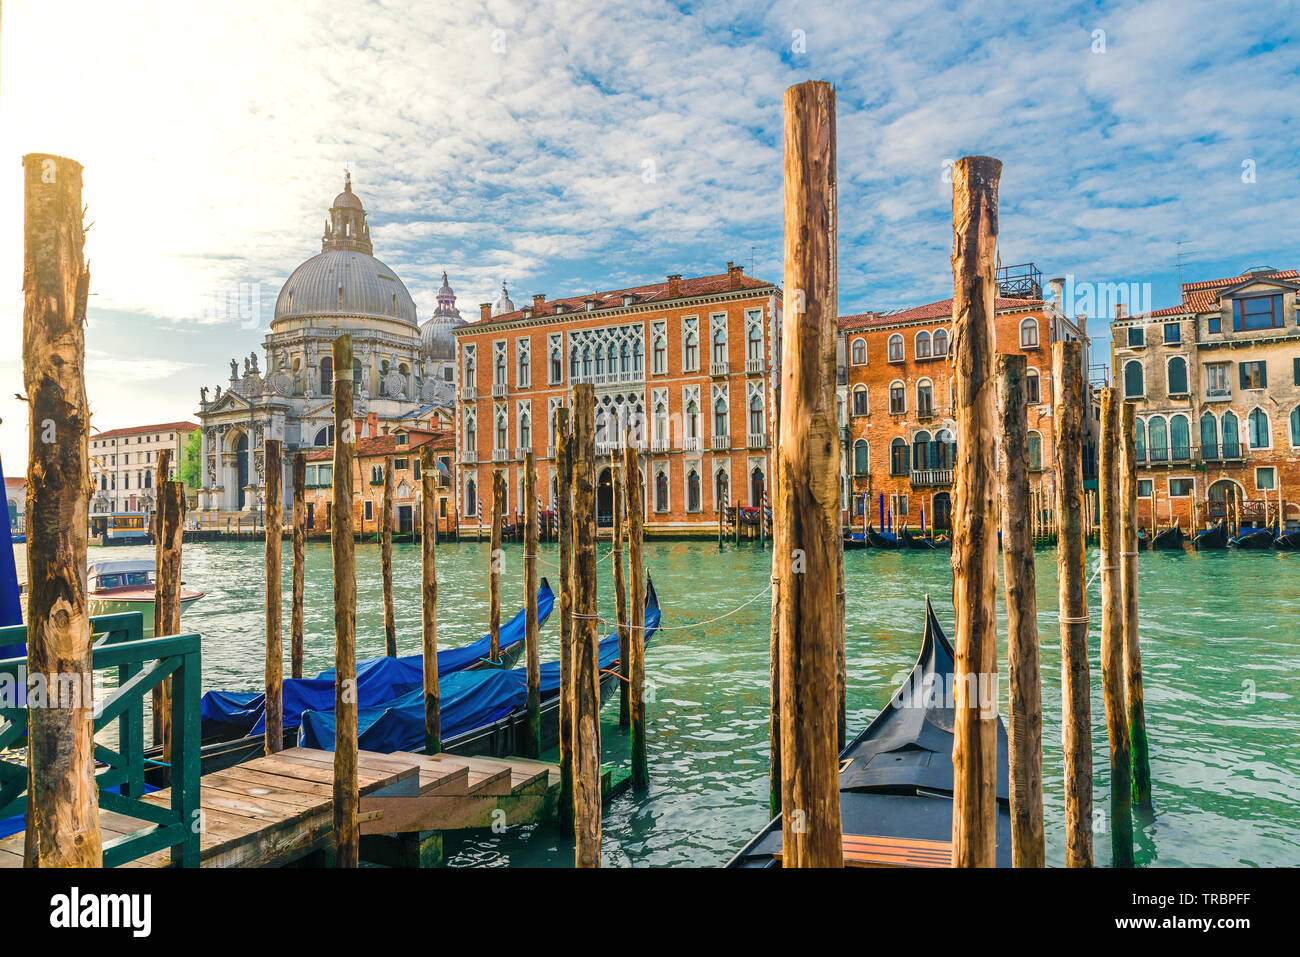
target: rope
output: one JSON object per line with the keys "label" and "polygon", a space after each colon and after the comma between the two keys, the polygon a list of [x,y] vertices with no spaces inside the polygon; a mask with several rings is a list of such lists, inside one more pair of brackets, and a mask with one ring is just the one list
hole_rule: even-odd
{"label": "rope", "polygon": [[1058,622],[1062,624],[1069,624],[1086,623],[1090,622],[1090,615],[1085,615],[1081,617],[1058,616]]}
{"label": "rope", "polygon": [[[688,630],[717,622],[726,619],[761,598],[769,592],[771,588],[770,584],[761,591],[725,613],[705,620],[674,626],[659,626],[654,630],[661,631],[675,631]],[[589,615],[572,612],[570,617],[575,620],[593,620],[610,627],[618,627],[618,623],[609,621],[598,615]],[[629,630],[644,630],[645,625],[638,625],[628,624]]]}

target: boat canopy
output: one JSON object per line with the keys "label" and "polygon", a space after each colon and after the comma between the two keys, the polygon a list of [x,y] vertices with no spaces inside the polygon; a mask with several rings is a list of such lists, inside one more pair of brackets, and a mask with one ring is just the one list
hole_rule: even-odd
{"label": "boat canopy", "polygon": [[136,559],[134,560],[114,560],[98,561],[88,566],[88,577],[93,579],[104,575],[117,574],[123,574],[142,571],[151,573],[155,571],[155,561]]}

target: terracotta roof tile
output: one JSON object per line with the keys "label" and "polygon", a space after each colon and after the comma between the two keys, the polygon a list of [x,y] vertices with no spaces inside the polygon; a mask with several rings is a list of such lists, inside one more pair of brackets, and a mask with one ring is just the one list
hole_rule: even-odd
{"label": "terracotta roof tile", "polygon": [[191,432],[199,429],[199,424],[187,421],[178,421],[159,424],[120,428],[102,432],[92,432],[91,438],[97,440],[125,435],[130,435],[168,431]]}
{"label": "terracotta roof tile", "polygon": [[[866,313],[841,319],[841,328],[852,328],[857,329],[892,325],[902,323],[932,321],[952,317],[952,298],[893,312]],[[995,309],[999,312],[1032,311],[1042,309],[1046,302],[1040,299],[1023,299],[1007,297],[997,297]],[[855,325],[847,326],[843,323],[851,319]]]}

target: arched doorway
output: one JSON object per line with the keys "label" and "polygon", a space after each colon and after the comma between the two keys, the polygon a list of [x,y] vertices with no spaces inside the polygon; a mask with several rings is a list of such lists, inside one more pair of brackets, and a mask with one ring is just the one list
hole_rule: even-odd
{"label": "arched doorway", "polygon": [[612,473],[609,468],[605,468],[599,474],[597,484],[597,509],[598,527],[612,527],[614,510]]}
{"label": "arched doorway", "polygon": [[946,492],[940,492],[935,495],[933,501],[933,526],[936,531],[951,531],[951,503],[950,494]]}
{"label": "arched doorway", "polygon": [[247,434],[241,432],[235,446],[236,460],[237,502],[240,509],[244,508],[246,496],[245,488],[248,484],[249,469],[248,440]]}
{"label": "arched doorway", "polygon": [[1239,486],[1230,479],[1221,479],[1211,484],[1208,490],[1208,502],[1206,516],[1206,523],[1210,524],[1229,517],[1229,507],[1235,501],[1239,506],[1244,498],[1238,491]]}
{"label": "arched doorway", "polygon": [[750,483],[750,505],[757,507],[761,506],[763,502],[764,476],[761,468],[756,466],[751,470]]}

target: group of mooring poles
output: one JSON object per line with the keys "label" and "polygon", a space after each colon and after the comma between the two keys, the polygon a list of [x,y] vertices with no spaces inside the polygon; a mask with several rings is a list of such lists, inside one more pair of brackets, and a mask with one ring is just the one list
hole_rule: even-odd
{"label": "group of mooring poles", "polygon": [[[835,93],[827,83],[809,82],[787,89],[785,100],[785,297],[782,364],[784,371],[776,433],[771,668],[771,808],[782,815],[783,866],[841,866],[843,862],[837,758],[844,745],[844,591],[838,510],[839,443],[835,441],[836,204]],[[1008,612],[1009,750],[1013,865],[1045,867],[1042,779],[1042,712],[1034,563],[1035,520],[1029,483],[1024,355],[997,355],[994,330],[1000,161],[975,155],[953,164],[954,380],[959,455],[955,465],[953,568],[956,646],[952,862],[958,868],[996,865],[998,529],[1002,530],[1003,567]],[[1150,788],[1138,643],[1133,409],[1107,388],[1102,394],[1100,533],[1102,546],[1103,675],[1112,768],[1111,854],[1116,867],[1133,864],[1131,804],[1150,806]],[[1086,556],[1082,466],[1084,425],[1088,412],[1081,342],[1053,343],[1055,502],[1059,586],[1067,865],[1091,867],[1093,822]]]}

